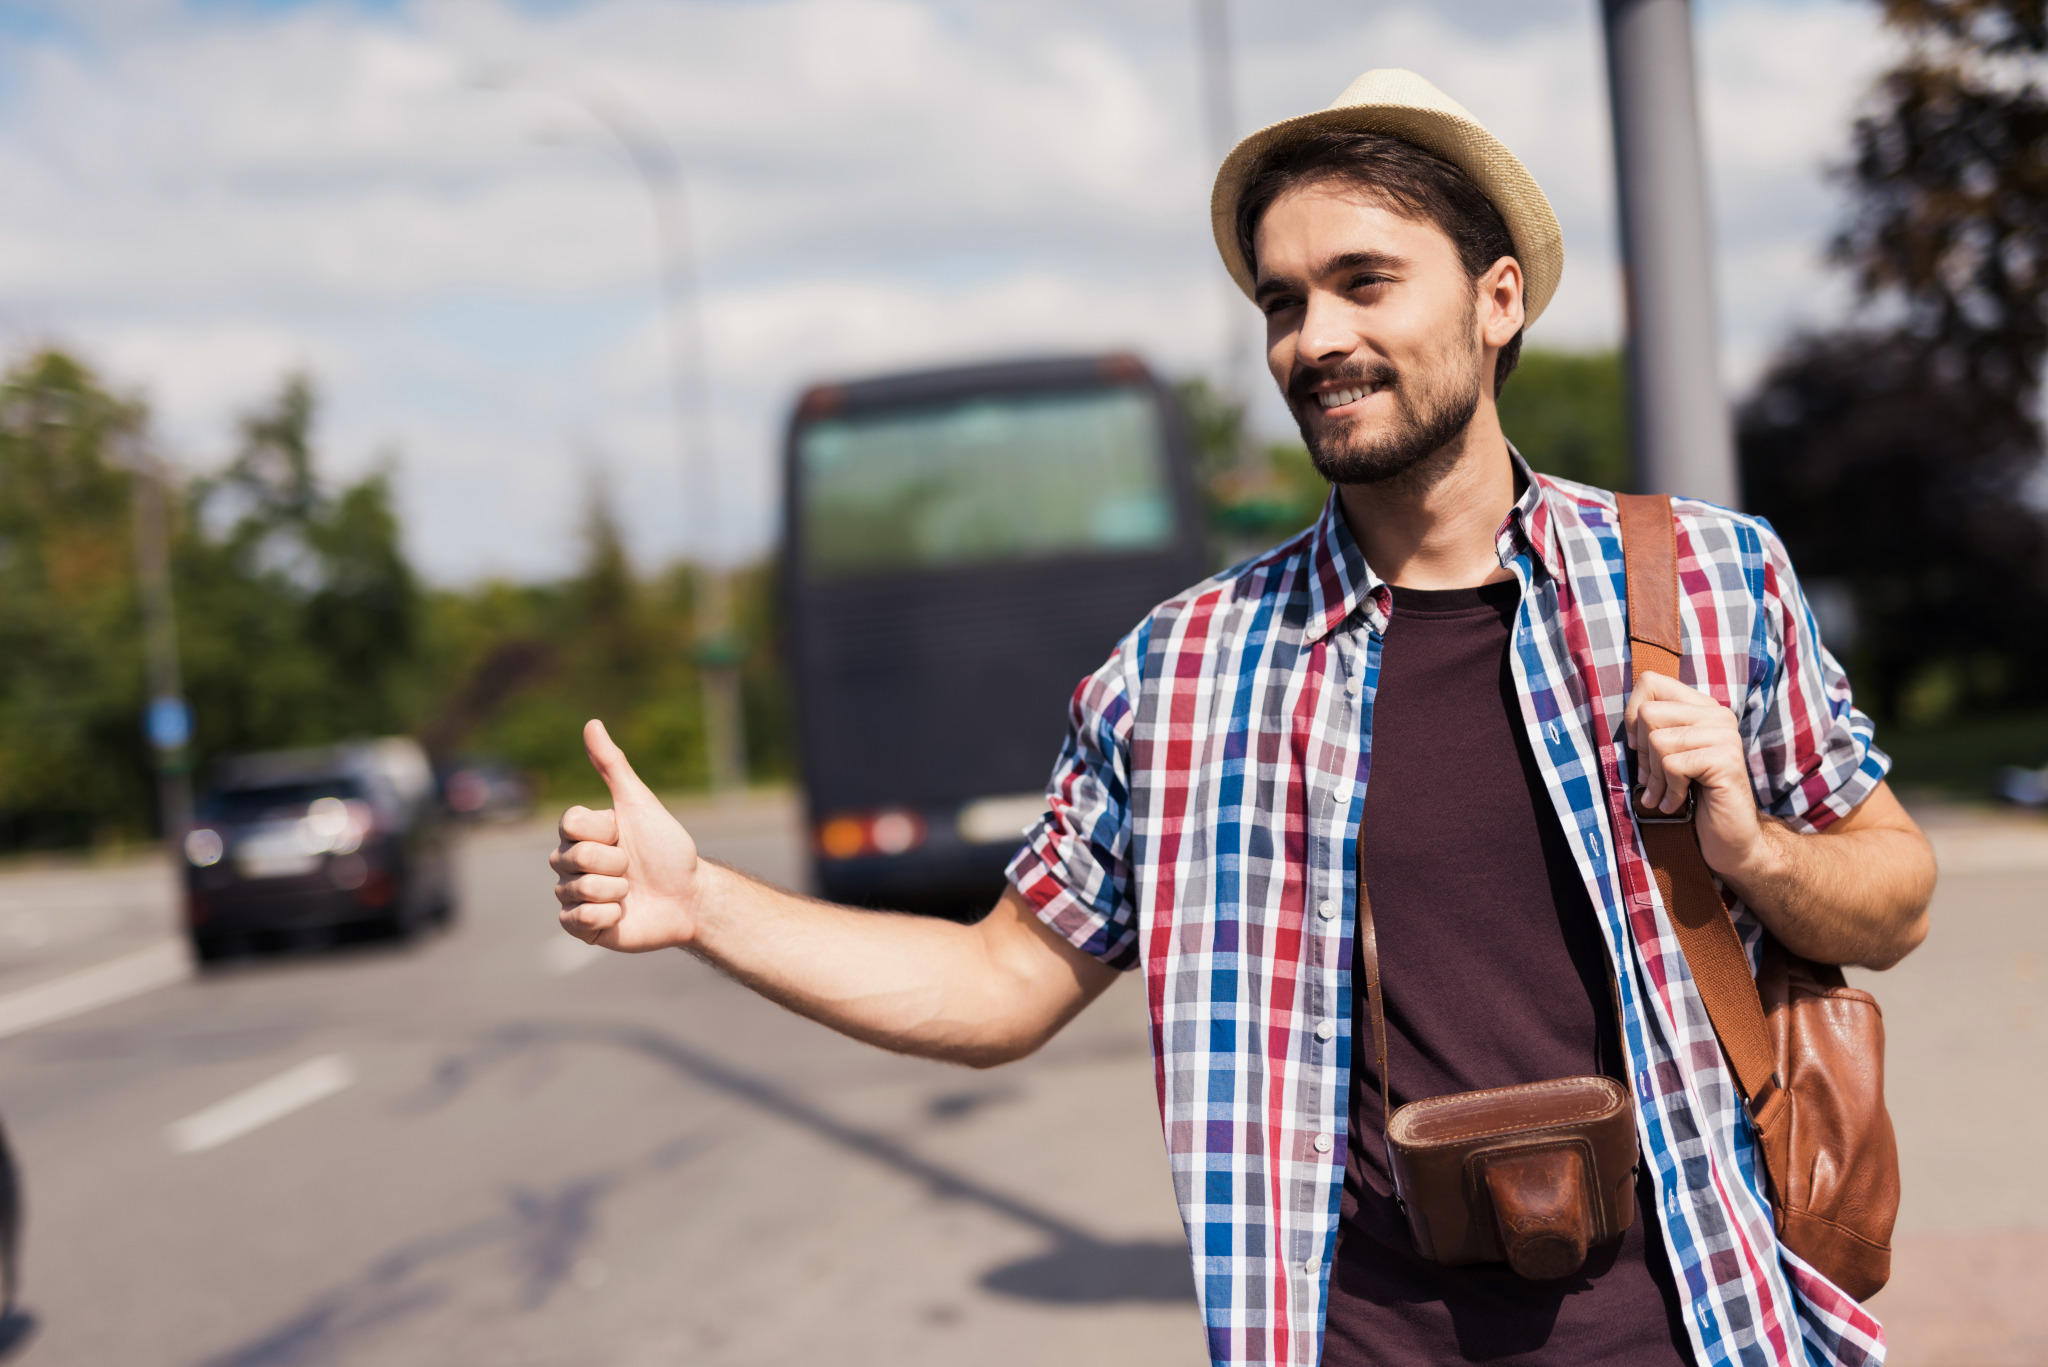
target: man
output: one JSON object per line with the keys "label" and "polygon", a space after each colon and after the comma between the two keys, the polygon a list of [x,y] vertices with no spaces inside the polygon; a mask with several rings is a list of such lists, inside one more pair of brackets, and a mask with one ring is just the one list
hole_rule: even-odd
{"label": "man", "polygon": [[[1927,844],[1882,781],[1888,764],[1815,631],[1781,546],[1761,521],[1689,500],[1676,503],[1687,637],[1683,680],[1654,676],[1631,698],[1613,496],[1530,473],[1502,436],[1493,402],[1562,267],[1556,218],[1521,164],[1463,110],[1410,72],[1364,75],[1329,109],[1253,134],[1219,171],[1213,212],[1224,262],[1266,315],[1270,365],[1333,497],[1304,535],[1161,604],[1078,691],[1047,802],[992,915],[973,927],[837,908],[773,889],[703,859],[594,721],[585,739],[616,800],[613,812],[568,811],[554,863],[566,929],[620,951],[683,946],[788,1008],[883,1047],[985,1067],[1029,1054],[1129,967],[1145,970],[1165,1132],[1215,1362],[1879,1363],[1882,1331],[1857,1305],[1776,1244],[1738,1094],[1655,893],[1651,889],[1629,796],[1630,750],[1647,801],[1669,812],[1696,798],[1700,843],[1750,944],[1765,927],[1796,954],[1886,968],[1923,939],[1934,868]],[[1354,990],[1359,868],[1370,887],[1383,977],[1391,1101],[1602,1071],[1633,1089],[1642,1157],[1639,1218],[1570,1279],[1532,1283],[1499,1265],[1443,1268],[1413,1251],[1387,1181],[1378,1077]]]}

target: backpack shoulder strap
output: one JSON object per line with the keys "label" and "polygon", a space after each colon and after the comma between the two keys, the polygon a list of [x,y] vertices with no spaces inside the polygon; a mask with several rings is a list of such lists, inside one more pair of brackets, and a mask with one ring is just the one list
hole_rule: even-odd
{"label": "backpack shoulder strap", "polygon": [[[1645,850],[1675,934],[1715,1029],[1754,1117],[1771,1108],[1781,1087],[1772,1042],[1748,958],[1700,851],[1690,803],[1677,817],[1634,807]],[[1626,571],[1632,683],[1638,687],[1646,671],[1677,678],[1683,652],[1672,507],[1666,495],[1617,495]]]}

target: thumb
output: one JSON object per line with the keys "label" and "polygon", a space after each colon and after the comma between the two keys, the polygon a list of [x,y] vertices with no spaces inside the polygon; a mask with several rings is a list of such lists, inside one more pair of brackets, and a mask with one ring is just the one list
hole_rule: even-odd
{"label": "thumb", "polygon": [[620,747],[612,740],[602,722],[593,718],[585,724],[584,737],[587,753],[591,762],[605,782],[612,797],[615,810],[631,806],[660,806],[659,801],[643,781],[638,778]]}

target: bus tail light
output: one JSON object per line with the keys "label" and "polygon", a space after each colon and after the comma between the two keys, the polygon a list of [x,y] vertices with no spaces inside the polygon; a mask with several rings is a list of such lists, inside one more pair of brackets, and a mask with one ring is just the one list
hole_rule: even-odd
{"label": "bus tail light", "polygon": [[825,385],[809,389],[800,401],[798,411],[801,418],[809,420],[835,415],[844,408],[847,396],[845,386]]}
{"label": "bus tail light", "polygon": [[869,855],[901,855],[924,844],[928,831],[926,821],[915,812],[899,807],[872,812],[838,813],[819,823],[815,835],[818,852],[830,859],[849,859]]}
{"label": "bus tail light", "polygon": [[1127,353],[1117,353],[1102,358],[1098,364],[1098,371],[1106,380],[1131,382],[1145,379],[1147,373],[1143,363],[1137,356]]}

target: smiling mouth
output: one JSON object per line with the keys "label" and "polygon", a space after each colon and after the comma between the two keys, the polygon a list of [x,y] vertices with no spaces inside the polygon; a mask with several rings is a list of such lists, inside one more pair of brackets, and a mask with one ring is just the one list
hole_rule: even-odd
{"label": "smiling mouth", "polygon": [[1363,399],[1382,390],[1386,386],[1379,384],[1369,384],[1328,391],[1319,392],[1316,397],[1320,407],[1326,410],[1346,405]]}

